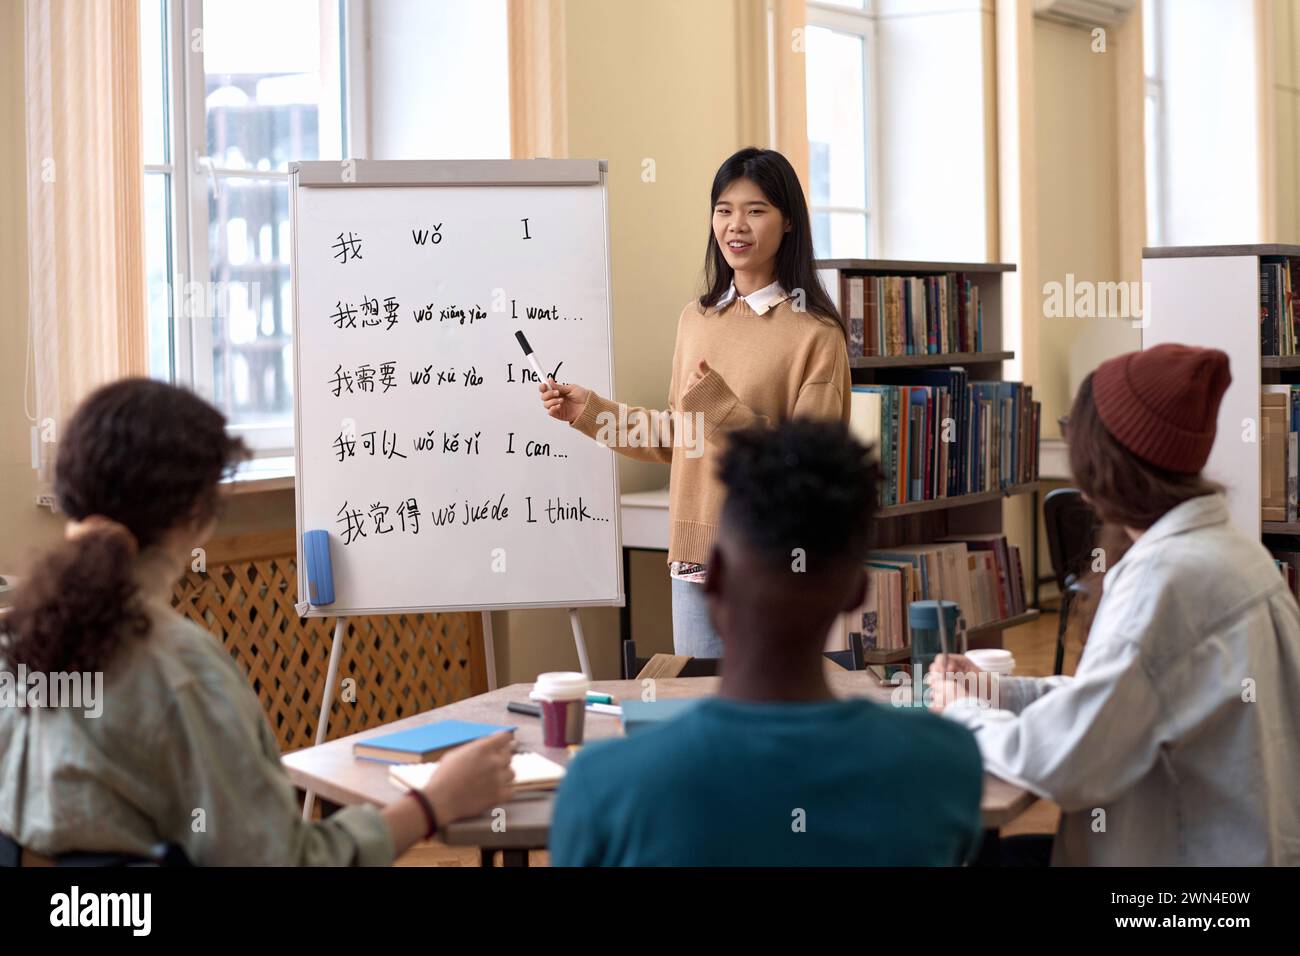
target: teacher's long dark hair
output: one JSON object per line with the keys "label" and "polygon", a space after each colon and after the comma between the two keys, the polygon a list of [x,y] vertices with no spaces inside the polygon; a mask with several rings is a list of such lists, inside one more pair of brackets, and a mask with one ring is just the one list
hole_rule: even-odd
{"label": "teacher's long dark hair", "polygon": [[[775,278],[785,290],[795,297],[802,291],[804,307],[808,313],[834,323],[844,332],[843,319],[817,277],[815,269],[810,218],[798,176],[788,160],[778,151],[749,147],[737,152],[724,161],[715,175],[711,191],[710,208],[716,207],[720,196],[734,180],[745,178],[756,184],[790,224],[775,257]],[[700,306],[706,308],[716,305],[732,283],[733,272],[710,229],[704,267],[706,291],[699,299]]]}

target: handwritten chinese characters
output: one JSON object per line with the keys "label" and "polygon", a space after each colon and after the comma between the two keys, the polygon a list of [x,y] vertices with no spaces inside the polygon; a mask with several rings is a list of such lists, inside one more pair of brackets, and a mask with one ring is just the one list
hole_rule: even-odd
{"label": "handwritten chinese characters", "polygon": [[[464,282],[454,258],[461,239],[454,222],[437,215],[417,225],[405,222],[395,234],[384,234],[367,219],[359,229],[330,228],[330,260],[348,271],[312,290],[310,313],[327,344],[316,353],[329,359],[310,364],[307,390],[316,390],[331,410],[328,432],[317,418],[304,439],[340,471],[329,498],[321,502],[324,519],[333,508],[336,540],[346,549],[370,549],[385,541],[428,541],[475,526],[510,525],[521,529],[610,522],[609,501],[593,506],[591,494],[556,495],[570,478],[558,468],[583,438],[550,428],[536,401],[537,374],[519,362],[511,332],[526,323],[580,323],[594,303],[587,280],[574,308],[546,295],[511,297],[503,282]],[[389,272],[375,269],[391,254],[396,242],[421,257]],[[520,240],[546,239],[533,217],[519,217],[513,224]],[[550,375],[557,380],[564,362],[561,348],[553,348]],[[462,536],[445,541],[452,550],[473,539]],[[535,421],[515,415],[525,409],[538,415]],[[528,242],[529,256],[547,247]],[[509,418],[499,413],[501,404],[510,409]]]}

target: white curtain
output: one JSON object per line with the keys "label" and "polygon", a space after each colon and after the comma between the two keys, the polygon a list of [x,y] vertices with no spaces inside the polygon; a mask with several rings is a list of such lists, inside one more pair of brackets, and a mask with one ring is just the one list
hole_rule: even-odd
{"label": "white curtain", "polygon": [[100,383],[147,370],[140,75],[139,0],[26,0],[25,61],[29,261],[29,320],[27,412],[33,423],[41,480],[50,479],[56,443],[64,422],[79,400]]}

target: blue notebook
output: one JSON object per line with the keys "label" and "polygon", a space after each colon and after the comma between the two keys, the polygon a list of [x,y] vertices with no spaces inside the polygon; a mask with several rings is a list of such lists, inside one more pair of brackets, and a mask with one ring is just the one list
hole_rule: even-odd
{"label": "blue notebook", "polygon": [[514,726],[493,725],[453,720],[447,720],[428,724],[403,731],[366,739],[353,745],[354,757],[392,763],[419,763],[433,760],[447,750],[503,730],[515,730]]}
{"label": "blue notebook", "polygon": [[683,699],[667,699],[649,702],[636,700],[621,700],[623,728],[626,734],[669,720],[681,714],[698,703],[698,699],[687,698]]}

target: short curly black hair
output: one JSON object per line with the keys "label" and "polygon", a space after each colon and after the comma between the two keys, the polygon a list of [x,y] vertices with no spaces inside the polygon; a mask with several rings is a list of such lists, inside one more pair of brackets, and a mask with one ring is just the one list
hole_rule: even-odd
{"label": "short curly black hair", "polygon": [[717,472],[728,491],[722,514],[723,525],[738,530],[747,544],[774,567],[790,567],[796,549],[803,549],[808,572],[843,562],[862,562],[870,549],[880,470],[868,447],[852,436],[844,422],[792,417],[773,427],[758,427],[731,432]]}

